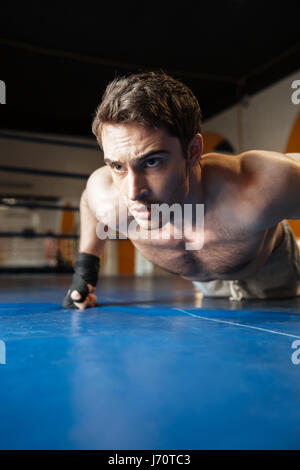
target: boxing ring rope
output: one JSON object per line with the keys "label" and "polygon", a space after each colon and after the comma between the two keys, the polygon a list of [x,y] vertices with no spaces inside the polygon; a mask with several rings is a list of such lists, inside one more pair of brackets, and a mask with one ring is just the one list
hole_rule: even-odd
{"label": "boxing ring rope", "polygon": [[0,165],[0,171],[17,173],[28,174],[43,176],[54,177],[71,178],[84,179],[88,179],[89,175],[87,174],[82,174],[70,172],[66,172],[50,170],[39,169],[23,167],[17,167],[5,165]]}
{"label": "boxing ring rope", "polygon": [[[38,231],[32,224],[32,217],[36,217],[40,224],[41,211],[69,213],[79,214],[79,207],[74,205],[66,205],[42,202],[40,196],[35,196],[1,195],[0,200],[0,209],[3,215],[9,217],[8,221],[13,219],[13,211],[17,211],[17,215],[25,217],[24,223],[28,225],[19,230],[14,230],[14,220],[11,228],[3,227],[0,231],[0,273],[37,272],[72,272],[72,262],[78,250],[79,234],[72,231],[76,229],[75,225],[71,229],[71,233],[60,233],[57,226],[59,219],[55,217],[47,218],[50,229]],[[89,175],[65,171],[48,170],[36,168],[6,165],[0,165],[0,172],[16,173],[54,178],[75,178],[81,180],[87,180]],[[25,216],[27,212],[19,212],[26,209],[30,210],[28,220]],[[66,259],[64,253],[68,255]]]}

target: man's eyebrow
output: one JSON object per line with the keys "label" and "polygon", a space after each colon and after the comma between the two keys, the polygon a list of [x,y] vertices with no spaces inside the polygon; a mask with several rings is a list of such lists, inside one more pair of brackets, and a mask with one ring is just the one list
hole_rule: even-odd
{"label": "man's eyebrow", "polygon": [[[158,149],[158,150],[151,151],[147,153],[134,158],[131,160],[129,161],[135,163],[139,163],[150,157],[154,155],[161,154],[169,154],[170,152],[166,150],[162,149]],[[117,160],[111,160],[110,158],[106,157],[105,156],[104,161],[105,163],[114,164],[121,164],[124,162]]]}

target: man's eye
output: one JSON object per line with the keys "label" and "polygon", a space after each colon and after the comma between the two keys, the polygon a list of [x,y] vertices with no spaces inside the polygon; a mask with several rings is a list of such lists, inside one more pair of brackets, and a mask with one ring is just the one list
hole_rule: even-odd
{"label": "man's eye", "polygon": [[122,170],[122,166],[120,165],[114,165],[113,168],[113,170],[117,172],[118,173],[120,173]]}
{"label": "man's eye", "polygon": [[152,168],[156,167],[159,163],[159,159],[151,159],[146,162],[146,166],[150,167],[148,168]]}

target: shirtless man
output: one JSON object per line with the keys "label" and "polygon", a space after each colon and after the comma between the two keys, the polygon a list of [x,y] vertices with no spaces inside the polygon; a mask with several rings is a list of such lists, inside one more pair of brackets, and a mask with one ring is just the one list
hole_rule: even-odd
{"label": "shirtless man", "polygon": [[[187,86],[161,72],[149,72],[116,79],[108,85],[94,118],[93,131],[104,154],[105,166],[98,169],[89,178],[80,203],[81,230],[79,254],[74,267],[73,282],[63,302],[64,307],[84,309],[96,305],[95,290],[99,268],[99,257],[105,246],[105,241],[97,236],[97,226],[110,226],[112,213],[124,206],[128,214],[128,225],[134,219],[139,227],[141,236],[128,236],[145,257],[162,268],[192,281],[204,295],[228,297],[234,299],[288,297],[300,295],[300,256],[296,241],[285,219],[300,219],[300,154],[285,154],[258,150],[245,152],[236,156],[213,153],[203,154],[203,143],[201,133],[201,112],[196,98]],[[151,225],[151,205],[165,203],[169,205],[202,204],[204,208],[204,243],[199,250],[187,250],[185,234],[180,240],[176,236],[176,226],[171,218],[166,224]],[[167,240],[160,237],[167,225],[171,234]],[[195,232],[194,238],[200,235]]]}

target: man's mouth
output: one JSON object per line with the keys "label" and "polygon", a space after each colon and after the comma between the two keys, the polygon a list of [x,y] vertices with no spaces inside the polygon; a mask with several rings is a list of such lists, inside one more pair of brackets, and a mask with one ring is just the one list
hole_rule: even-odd
{"label": "man's mouth", "polygon": [[137,206],[130,209],[130,211],[134,216],[134,217],[142,219],[149,219],[151,216],[151,207],[150,205],[148,206]]}

